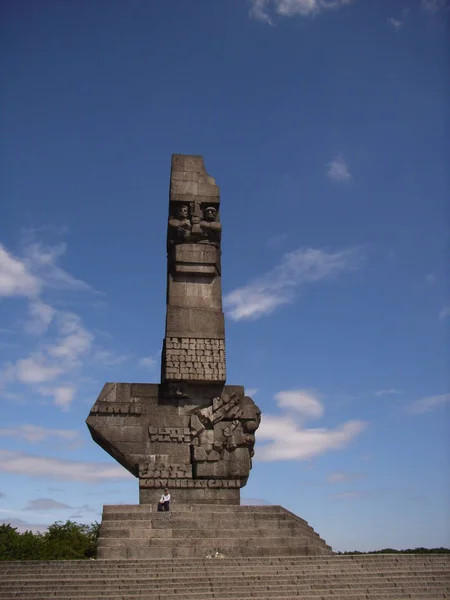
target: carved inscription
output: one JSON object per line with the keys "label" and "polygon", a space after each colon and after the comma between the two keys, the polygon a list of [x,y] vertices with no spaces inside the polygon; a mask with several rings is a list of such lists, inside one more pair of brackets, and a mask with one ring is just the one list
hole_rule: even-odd
{"label": "carved inscription", "polygon": [[240,488],[242,484],[241,479],[196,479],[198,480],[190,479],[140,479],[140,487],[149,489],[154,488],[159,489],[163,489],[167,487],[170,489],[180,488],[195,489],[233,489]]}
{"label": "carved inscription", "polygon": [[162,479],[192,478],[192,466],[187,464],[171,464],[167,465],[150,463],[151,464],[139,464],[139,478]]}
{"label": "carved inscription", "polygon": [[215,381],[226,381],[225,341],[221,339],[183,338],[166,338],[165,369],[165,380]]}
{"label": "carved inscription", "polygon": [[91,409],[91,414],[105,415],[116,414],[141,415],[142,410],[141,403],[129,402],[115,402],[109,403],[101,401],[95,404]]}
{"label": "carved inscription", "polygon": [[163,427],[149,426],[150,441],[155,442],[191,442],[190,427]]}

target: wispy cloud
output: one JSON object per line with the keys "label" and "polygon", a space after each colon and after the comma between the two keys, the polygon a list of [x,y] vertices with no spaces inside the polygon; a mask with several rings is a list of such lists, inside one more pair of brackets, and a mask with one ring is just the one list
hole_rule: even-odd
{"label": "wispy cloud", "polygon": [[268,239],[266,243],[266,246],[272,248],[277,248],[281,246],[283,242],[287,239],[288,235],[287,233],[283,233],[276,235]]}
{"label": "wispy cloud", "polygon": [[329,163],[327,163],[327,177],[331,180],[335,182],[345,182],[352,178],[348,165],[342,156],[337,156]]}
{"label": "wispy cloud", "polygon": [[9,428],[0,428],[0,436],[6,436],[18,439],[23,439],[31,443],[41,442],[46,441],[52,438],[55,438],[68,441],[73,441],[77,439],[79,435],[79,432],[75,430],[66,430],[47,428],[30,424],[24,424],[20,426]]}
{"label": "wispy cloud", "polygon": [[433,15],[437,13],[442,10],[448,10],[450,5],[449,0],[421,0],[421,5],[424,10],[429,14]]}
{"label": "wispy cloud", "polygon": [[39,299],[36,299],[29,302],[29,318],[25,323],[25,329],[27,333],[38,335],[42,334],[47,330],[53,319],[57,311],[52,307]]}
{"label": "wispy cloud", "polygon": [[450,393],[445,393],[447,394],[443,394],[432,396],[422,398],[415,401],[408,407],[408,412],[412,414],[421,414],[433,411],[446,404],[450,402]]}
{"label": "wispy cloud", "polygon": [[75,397],[76,389],[74,385],[60,385],[55,387],[45,387],[39,388],[39,392],[44,396],[49,396],[53,398],[53,404],[58,407],[65,411],[69,410],[71,404]]}
{"label": "wispy cloud", "polygon": [[42,284],[37,277],[30,273],[28,268],[24,262],[14,256],[5,249],[3,245],[0,245],[0,297],[17,296],[34,296],[38,294],[41,289]]}
{"label": "wispy cloud", "polygon": [[257,460],[267,461],[288,460],[306,460],[333,450],[338,450],[344,448],[354,439],[364,431],[367,425],[364,421],[355,420],[349,421],[333,429],[320,428],[308,429],[304,427],[304,422],[311,418],[317,418],[323,415],[324,410],[318,395],[306,390],[291,390],[279,392],[275,397],[278,406],[284,410],[281,416],[265,414],[258,432]]}
{"label": "wispy cloud", "polygon": [[356,0],[251,0],[250,16],[264,23],[273,24],[273,16],[276,15],[282,17],[291,17],[298,16],[302,17],[315,16],[325,11],[338,8],[349,4]]}
{"label": "wispy cloud", "polygon": [[436,276],[434,273],[430,273],[425,277],[425,281],[430,284],[432,284],[436,282]]}
{"label": "wispy cloud", "polygon": [[398,30],[403,24],[401,20],[391,17],[387,19],[389,24],[390,25],[396,30]]}
{"label": "wispy cloud", "polygon": [[331,474],[327,477],[327,482],[330,483],[337,484],[351,481],[361,479],[363,475],[356,473],[340,472],[336,472]]}
{"label": "wispy cloud", "polygon": [[107,480],[127,479],[134,477],[122,467],[107,463],[100,463],[64,460],[12,451],[4,449],[0,449],[0,472],[10,473],[38,478],[45,478],[62,481],[76,481],[94,483]]}
{"label": "wispy cloud", "polygon": [[256,319],[270,314],[279,306],[292,302],[295,297],[295,291],[299,286],[333,278],[344,272],[359,268],[363,258],[361,248],[351,248],[339,252],[331,253],[316,249],[299,249],[284,255],[279,265],[259,278],[255,279],[245,286],[236,289],[226,295],[224,299],[224,303],[228,314],[233,320]]}
{"label": "wispy cloud", "polygon": [[246,395],[250,397],[254,397],[257,393],[259,391],[258,388],[249,388],[245,390]]}
{"label": "wispy cloud", "polygon": [[[28,300],[28,315],[24,322],[25,332],[39,336],[45,334],[51,324],[55,324],[55,333],[39,343],[35,350],[31,351],[28,357],[19,359],[14,363],[5,363],[0,371],[0,385],[10,382],[16,382],[31,386],[52,382],[81,364],[81,360],[91,349],[94,337],[85,327],[80,316],[72,312],[57,310],[42,299],[44,291],[53,289],[77,291],[93,291],[91,286],[81,280],[74,277],[58,265],[59,261],[66,251],[66,245],[47,246],[34,242],[25,246],[21,256],[15,256],[0,244],[0,297],[25,296]],[[52,388],[40,388],[36,391],[45,395],[53,395],[55,405],[67,410],[74,396],[74,387],[61,382]]]}
{"label": "wispy cloud", "polygon": [[50,498],[37,498],[28,502],[24,510],[29,511],[39,511],[60,510],[73,509],[73,507],[65,503],[59,502]]}
{"label": "wispy cloud", "polygon": [[443,309],[442,309],[439,314],[439,318],[442,320],[447,318],[450,317],[450,304],[444,306]]}
{"label": "wispy cloud", "polygon": [[45,246],[38,243],[34,243],[24,248],[24,256],[23,260],[29,272],[33,274],[42,284],[50,288],[73,290],[94,291],[92,287],[87,283],[72,276],[58,265],[60,258],[66,253],[67,245],[63,243],[53,246]]}
{"label": "wispy cloud", "polygon": [[116,354],[109,350],[102,349],[98,349],[93,353],[92,360],[93,362],[105,366],[112,366],[124,363],[131,358],[131,354]]}
{"label": "wispy cloud", "polygon": [[156,364],[156,359],[151,356],[147,356],[149,357],[144,357],[140,359],[138,364],[140,368],[145,369],[150,369],[150,370],[154,368]]}
{"label": "wispy cloud", "polygon": [[374,396],[381,397],[379,396],[392,395],[399,395],[405,393],[403,392],[405,391],[392,388],[389,388],[385,389],[381,389],[374,392]]}

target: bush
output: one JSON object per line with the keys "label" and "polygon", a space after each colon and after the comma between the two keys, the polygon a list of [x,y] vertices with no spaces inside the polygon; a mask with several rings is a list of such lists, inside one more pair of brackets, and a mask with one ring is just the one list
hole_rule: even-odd
{"label": "bush", "polygon": [[96,557],[97,545],[100,527],[99,523],[95,522],[89,525],[81,524],[69,520],[64,523],[60,521],[53,523],[44,534],[28,531],[21,533],[9,524],[0,524],[0,560],[56,560],[87,559]]}

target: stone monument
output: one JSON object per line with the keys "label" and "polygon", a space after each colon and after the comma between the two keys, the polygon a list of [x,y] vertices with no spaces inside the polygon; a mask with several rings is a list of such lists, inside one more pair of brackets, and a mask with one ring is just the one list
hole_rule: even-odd
{"label": "stone monument", "polygon": [[170,181],[169,210],[167,228],[167,312],[161,364],[161,383],[106,383],[86,421],[94,440],[123,466],[139,479],[140,504],[156,503],[162,489],[168,486],[179,503],[240,504],[240,490],[247,482],[254,452],[255,432],[260,424],[261,412],[250,397],[246,396],[242,386],[226,385],[225,333],[221,283],[221,235],[219,187],[207,173],[201,156],[172,155]]}
{"label": "stone monument", "polygon": [[[305,521],[280,506],[240,506],[240,489],[246,484],[252,464],[256,432],[261,420],[261,412],[241,386],[226,385],[225,333],[221,285],[221,233],[219,187],[207,173],[201,156],[172,155],[169,206],[167,226],[167,306],[165,336],[162,349],[161,383],[106,383],[86,421],[94,440],[139,480],[139,505],[104,505],[98,548],[98,559],[185,558],[215,556],[329,555],[332,550]],[[172,492],[171,512],[157,512],[155,507],[165,487]]]}

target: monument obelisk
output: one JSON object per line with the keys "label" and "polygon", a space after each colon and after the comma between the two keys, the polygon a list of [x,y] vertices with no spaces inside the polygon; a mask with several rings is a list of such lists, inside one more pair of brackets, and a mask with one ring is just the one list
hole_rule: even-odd
{"label": "monument obelisk", "polygon": [[179,503],[240,504],[240,490],[247,482],[254,450],[255,432],[260,423],[260,411],[241,386],[226,385],[225,328],[222,308],[220,194],[214,179],[207,174],[202,156],[174,155],[171,164],[167,242],[167,309],[165,335],[162,351],[160,383],[106,383],[86,421],[93,438],[102,448],[139,479],[140,504],[156,503],[162,488],[169,487]]}

